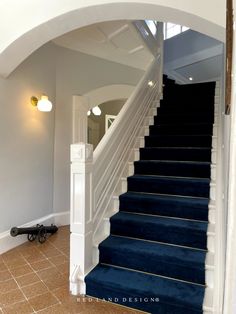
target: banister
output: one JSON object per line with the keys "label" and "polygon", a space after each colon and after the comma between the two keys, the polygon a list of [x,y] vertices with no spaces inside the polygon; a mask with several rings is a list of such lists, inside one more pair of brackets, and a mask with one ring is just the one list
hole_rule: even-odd
{"label": "banister", "polygon": [[130,107],[130,104],[134,102],[138,96],[140,92],[141,87],[149,80],[150,80],[150,73],[151,73],[154,66],[156,64],[161,61],[160,60],[160,53],[153,62],[150,64],[148,69],[138,84],[133,93],[122,108],[119,114],[109,129],[96,148],[94,152],[94,164],[96,164],[103,153],[104,149],[107,149],[107,146],[111,140],[112,137],[115,133],[119,127],[120,123],[125,124],[123,123],[123,119],[127,117],[126,115]]}
{"label": "banister", "polygon": [[[124,166],[124,162],[127,161],[130,147],[134,144],[134,139],[136,138],[143,120],[153,101],[160,93],[160,83],[162,86],[162,62],[161,57],[159,54],[153,62],[152,62],[147,71],[137,86],[134,92],[123,107],[120,113],[105,135],[96,149],[94,153],[93,170],[93,189],[94,215],[93,219],[94,223],[94,232],[95,234],[102,220],[107,208],[104,204],[105,199],[108,207],[107,197],[108,199],[114,191],[117,183],[111,182],[119,177],[118,173],[121,173]],[[111,189],[108,194],[107,189]],[[150,87],[149,82],[152,82]]]}

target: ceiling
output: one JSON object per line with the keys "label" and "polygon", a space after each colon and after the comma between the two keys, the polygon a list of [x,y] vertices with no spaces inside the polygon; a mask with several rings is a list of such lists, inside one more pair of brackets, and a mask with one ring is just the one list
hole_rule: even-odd
{"label": "ceiling", "polygon": [[53,40],[53,42],[57,45],[77,51],[126,65],[140,69],[145,70],[153,59],[153,56],[138,33],[131,21],[113,21],[111,22],[106,22],[95,24],[75,30]]}
{"label": "ceiling", "polygon": [[[224,47],[223,43],[200,33],[190,30],[169,39],[164,42],[164,72],[175,80],[180,83],[194,83],[220,79],[223,66],[223,55]],[[188,79],[192,77],[192,82]]]}
{"label": "ceiling", "polygon": [[212,80],[220,77],[222,70],[222,55],[218,55],[213,57],[202,60],[186,66],[175,69],[176,72],[183,77],[188,80],[190,78],[188,77],[193,77],[195,82],[198,82]]}

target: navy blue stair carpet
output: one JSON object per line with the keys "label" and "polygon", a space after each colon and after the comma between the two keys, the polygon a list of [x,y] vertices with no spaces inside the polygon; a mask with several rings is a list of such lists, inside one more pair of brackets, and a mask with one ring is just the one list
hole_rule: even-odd
{"label": "navy blue stair carpet", "polygon": [[185,85],[178,85],[173,81],[164,76],[164,97],[154,119],[154,125],[150,127],[150,135],[145,137],[145,147],[140,149],[140,160],[134,162],[134,175],[128,177],[127,192],[119,196],[120,210],[110,219],[111,229],[110,236],[99,245],[99,263],[85,278],[87,295],[99,298],[154,314],[180,314],[203,313],[203,302],[205,290],[205,261],[207,250],[208,207],[209,199],[211,164],[211,148],[214,117],[214,98],[215,82],[208,83]]}

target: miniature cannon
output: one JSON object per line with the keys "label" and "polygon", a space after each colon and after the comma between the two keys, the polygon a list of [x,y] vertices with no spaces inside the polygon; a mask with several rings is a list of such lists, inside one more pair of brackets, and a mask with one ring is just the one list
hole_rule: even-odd
{"label": "miniature cannon", "polygon": [[11,236],[16,237],[14,236],[25,234],[27,234],[27,239],[31,242],[35,240],[37,238],[40,243],[44,243],[45,242],[47,237],[47,233],[53,234],[57,232],[58,228],[58,227],[52,224],[51,226],[46,226],[37,224],[35,227],[29,227],[21,228],[13,227],[10,232]]}

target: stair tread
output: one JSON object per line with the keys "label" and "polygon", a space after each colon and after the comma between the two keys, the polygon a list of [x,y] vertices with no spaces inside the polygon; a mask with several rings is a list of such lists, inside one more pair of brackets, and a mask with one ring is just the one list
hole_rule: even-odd
{"label": "stair tread", "polygon": [[181,137],[182,138],[186,137],[187,138],[197,138],[195,137],[205,138],[212,137],[212,135],[204,135],[206,134],[200,135],[195,135],[197,134],[191,135],[193,134],[189,135],[181,135],[175,134],[171,135],[167,134],[169,135],[160,135],[156,134],[154,135],[144,136],[147,137],[155,137],[153,138],[157,137],[156,138],[162,137],[173,138]]}
{"label": "stair tread", "polygon": [[168,227],[173,227],[182,228],[187,230],[189,229],[198,231],[203,232],[207,232],[207,228],[208,224],[207,222],[201,222],[189,220],[179,219],[171,217],[165,217],[145,215],[146,214],[140,215],[141,214],[131,213],[119,212],[112,217],[111,216],[111,221],[113,222],[118,221],[122,221],[127,224],[131,222],[143,224],[146,223],[154,225],[158,225],[161,224]]}
{"label": "stair tread", "polygon": [[137,179],[141,179],[146,180],[144,179],[151,180],[160,179],[164,180],[173,181],[179,181],[184,182],[182,181],[191,182],[201,182],[210,183],[210,179],[208,178],[199,178],[195,177],[191,178],[187,177],[174,176],[170,176],[154,175],[145,175],[135,174],[132,176],[128,177],[129,180],[130,178]]}
{"label": "stair tread", "polygon": [[171,160],[137,160],[139,161],[135,161],[134,164],[138,163],[142,163],[147,164],[145,163],[167,164],[180,164],[199,165],[211,165],[211,163],[206,161],[187,161]]}
{"label": "stair tread", "polygon": [[119,212],[110,218],[111,227],[111,234],[113,235],[124,236],[133,238],[137,238],[159,242],[172,244],[180,246],[188,247],[205,250],[207,246],[206,238],[208,226],[208,223],[204,221],[196,221],[172,217],[168,217],[133,213]]}
{"label": "stair tread", "polygon": [[150,195],[154,198],[164,200],[172,200],[176,202],[189,202],[193,203],[193,202],[204,205],[209,203],[209,199],[208,198],[200,197],[189,196],[175,195],[170,195],[155,193],[136,192],[134,191],[128,191],[125,193],[120,195],[120,197],[132,197],[149,198],[150,196]]}
{"label": "stair tread", "polygon": [[111,235],[100,244],[100,247],[107,248],[114,250],[124,250],[128,254],[134,254],[138,252],[143,253],[145,257],[151,255],[156,257],[161,256],[165,259],[167,263],[173,264],[188,265],[190,262],[192,266],[199,267],[205,266],[206,252],[192,249],[190,248],[186,248],[158,243],[153,242],[149,242],[141,240],[132,239],[125,237],[120,237]]}
{"label": "stair tread", "polygon": [[208,210],[209,198],[191,197],[159,194],[155,194],[139,192],[133,192],[129,191],[119,196],[120,204],[119,202],[120,211],[125,212],[137,213],[141,213],[160,216],[172,217],[195,220],[200,221],[208,221]]}
{"label": "stair tread", "polygon": [[[89,278],[89,285],[94,284],[96,288],[99,286],[101,295],[105,289],[121,292],[126,292],[126,295],[132,295],[135,297],[155,297],[159,298],[160,302],[164,304],[166,303],[181,306],[183,311],[186,309],[192,309],[201,310],[204,294],[204,287],[195,284],[182,282],[138,272],[107,265],[102,265],[100,264],[93,269],[86,278],[86,283]],[[87,293],[89,293],[89,289],[87,286]]]}
{"label": "stair tread", "polygon": [[211,150],[211,148],[205,147],[145,147],[140,149],[154,149],[156,148],[166,150],[170,149],[179,150],[209,150],[207,151]]}

